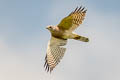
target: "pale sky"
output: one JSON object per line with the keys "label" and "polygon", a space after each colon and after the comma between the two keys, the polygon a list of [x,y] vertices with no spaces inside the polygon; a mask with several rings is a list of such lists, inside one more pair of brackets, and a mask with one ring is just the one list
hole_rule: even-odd
{"label": "pale sky", "polygon": [[[120,35],[120,1],[118,0],[63,0],[0,0],[0,80],[120,80]],[[47,25],[57,25],[61,20],[63,18],[73,11],[77,6],[81,6],[81,5],[85,6],[88,11],[85,19],[83,23],[75,32],[79,34],[80,35],[88,37],[90,40],[90,42],[86,43],[78,41],[72,40],[68,40],[68,42],[67,47],[66,45],[67,50],[62,60],[61,61],[53,71],[51,74],[45,72],[43,65],[44,65],[44,60],[46,53],[47,44],[50,38],[50,34],[48,30],[45,29]]]}

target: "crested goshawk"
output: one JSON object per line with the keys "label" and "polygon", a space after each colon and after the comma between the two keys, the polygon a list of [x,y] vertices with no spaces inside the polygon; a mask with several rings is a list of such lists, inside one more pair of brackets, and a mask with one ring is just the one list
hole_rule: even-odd
{"label": "crested goshawk", "polygon": [[62,60],[62,56],[63,57],[66,50],[66,48],[62,46],[65,46],[67,42],[68,39],[73,39],[85,42],[88,42],[89,40],[88,38],[81,36],[75,33],[72,32],[75,30],[81,23],[82,25],[82,21],[84,20],[86,13],[87,10],[83,7],[82,6],[80,7],[78,9],[78,7],[66,17],[62,19],[60,23],[58,25],[54,26],[50,25],[51,26],[47,26],[47,28],[50,32],[51,34],[51,38],[49,42],[48,43],[47,53],[45,59],[45,65],[44,63],[45,70],[50,71],[50,73],[60,61],[61,58]]}

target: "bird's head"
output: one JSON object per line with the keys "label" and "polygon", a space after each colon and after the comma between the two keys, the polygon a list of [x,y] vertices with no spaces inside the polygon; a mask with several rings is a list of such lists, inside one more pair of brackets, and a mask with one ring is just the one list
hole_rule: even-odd
{"label": "bird's head", "polygon": [[53,31],[55,30],[55,26],[52,26],[50,25],[45,28],[52,32]]}

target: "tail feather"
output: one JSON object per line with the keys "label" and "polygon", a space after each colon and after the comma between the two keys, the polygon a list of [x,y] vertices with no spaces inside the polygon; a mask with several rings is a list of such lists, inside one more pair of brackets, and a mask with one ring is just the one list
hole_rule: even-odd
{"label": "tail feather", "polygon": [[88,42],[89,40],[90,39],[79,35],[75,35],[75,37],[73,39],[85,42]]}

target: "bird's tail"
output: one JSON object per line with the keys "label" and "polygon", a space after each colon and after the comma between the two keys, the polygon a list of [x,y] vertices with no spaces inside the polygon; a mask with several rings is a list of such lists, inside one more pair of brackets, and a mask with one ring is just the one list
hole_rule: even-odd
{"label": "bird's tail", "polygon": [[73,39],[85,42],[88,42],[89,40],[90,39],[85,37],[75,34],[74,33],[74,38]]}

